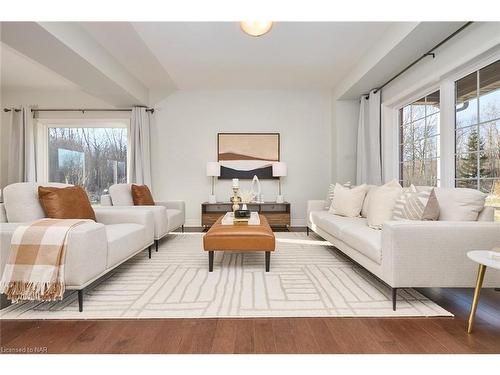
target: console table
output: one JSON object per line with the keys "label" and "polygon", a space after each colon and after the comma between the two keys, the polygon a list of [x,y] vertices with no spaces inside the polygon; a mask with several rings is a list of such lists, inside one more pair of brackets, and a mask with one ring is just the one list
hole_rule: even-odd
{"label": "console table", "polygon": [[[253,212],[257,212],[261,215],[265,216],[268,222],[271,227],[284,227],[288,229],[291,224],[291,218],[290,203],[286,202],[282,203],[268,202],[263,203],[251,203],[246,205],[248,209]],[[211,227],[216,222],[218,218],[222,216],[227,212],[232,211],[232,203],[228,202],[211,203],[205,202],[201,204],[202,226],[206,228]]]}

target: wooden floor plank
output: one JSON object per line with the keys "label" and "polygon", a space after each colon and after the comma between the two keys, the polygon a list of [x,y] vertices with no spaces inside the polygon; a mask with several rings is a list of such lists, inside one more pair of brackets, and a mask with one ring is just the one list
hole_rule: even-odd
{"label": "wooden floor plank", "polygon": [[239,319],[146,319],[124,320],[0,320],[0,345],[4,348],[36,348],[47,347],[48,353],[500,353],[500,293],[486,289],[480,301],[475,329],[472,335],[465,333],[470,305],[471,289],[418,289],[424,294],[446,309],[454,313],[456,317],[426,318],[307,318]]}

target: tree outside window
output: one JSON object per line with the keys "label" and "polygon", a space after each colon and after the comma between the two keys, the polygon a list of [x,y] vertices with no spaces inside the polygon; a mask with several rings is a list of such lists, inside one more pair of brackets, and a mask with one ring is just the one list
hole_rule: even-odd
{"label": "tree outside window", "polygon": [[127,128],[102,128],[94,127],[90,128],[62,127],[48,127],[49,171],[49,181],[65,183],[82,186],[86,191],[92,203],[98,203],[101,195],[114,183],[127,183]]}
{"label": "tree outside window", "polygon": [[436,91],[404,107],[400,111],[400,181],[403,186],[416,185],[437,186],[439,183],[439,159],[440,155],[439,148],[440,118],[440,92]]}

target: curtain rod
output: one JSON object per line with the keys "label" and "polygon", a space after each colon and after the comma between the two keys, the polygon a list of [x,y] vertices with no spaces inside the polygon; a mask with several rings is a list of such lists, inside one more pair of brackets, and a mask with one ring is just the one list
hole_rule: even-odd
{"label": "curtain rod", "polygon": [[[130,108],[114,109],[38,109],[34,108],[30,110],[32,111],[30,112],[83,112],[81,113],[90,112],[121,112],[132,111],[132,109]],[[17,112],[21,111],[18,109],[4,108],[4,112],[9,112],[13,110]],[[154,113],[154,108],[146,108],[146,112]]]}
{"label": "curtain rod", "polygon": [[[467,22],[457,30],[451,34],[443,40],[434,46],[432,48],[410,64],[401,71],[377,88],[370,90],[376,92],[380,90],[394,80],[400,76],[412,67],[423,59],[428,56],[432,56],[432,58],[435,58],[435,50],[451,39],[473,23],[474,22]],[[361,97],[369,97],[369,93],[361,95]]]}

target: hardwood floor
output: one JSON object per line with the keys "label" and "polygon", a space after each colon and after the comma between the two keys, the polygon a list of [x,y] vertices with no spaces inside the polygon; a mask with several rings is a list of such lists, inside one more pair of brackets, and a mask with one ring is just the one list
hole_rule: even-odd
{"label": "hardwood floor", "polygon": [[[0,321],[0,353],[21,349],[37,348],[42,351],[46,348],[47,353],[500,353],[500,292],[489,289],[483,290],[477,314],[474,334],[465,333],[473,289],[420,289],[419,291],[455,315],[454,318],[294,318],[246,319],[159,319],[137,320],[106,320]],[[201,228],[185,228],[189,231],[200,231]],[[290,228],[295,231],[300,231],[304,228]]]}
{"label": "hardwood floor", "polygon": [[259,319],[179,319],[56,321],[0,321],[0,345],[2,353],[17,348],[46,348],[48,353],[500,353],[500,293],[490,289],[484,289],[478,312],[475,330],[471,336],[466,333],[466,325],[472,294],[472,289],[428,289],[420,291],[457,316],[453,318],[285,318]]}

